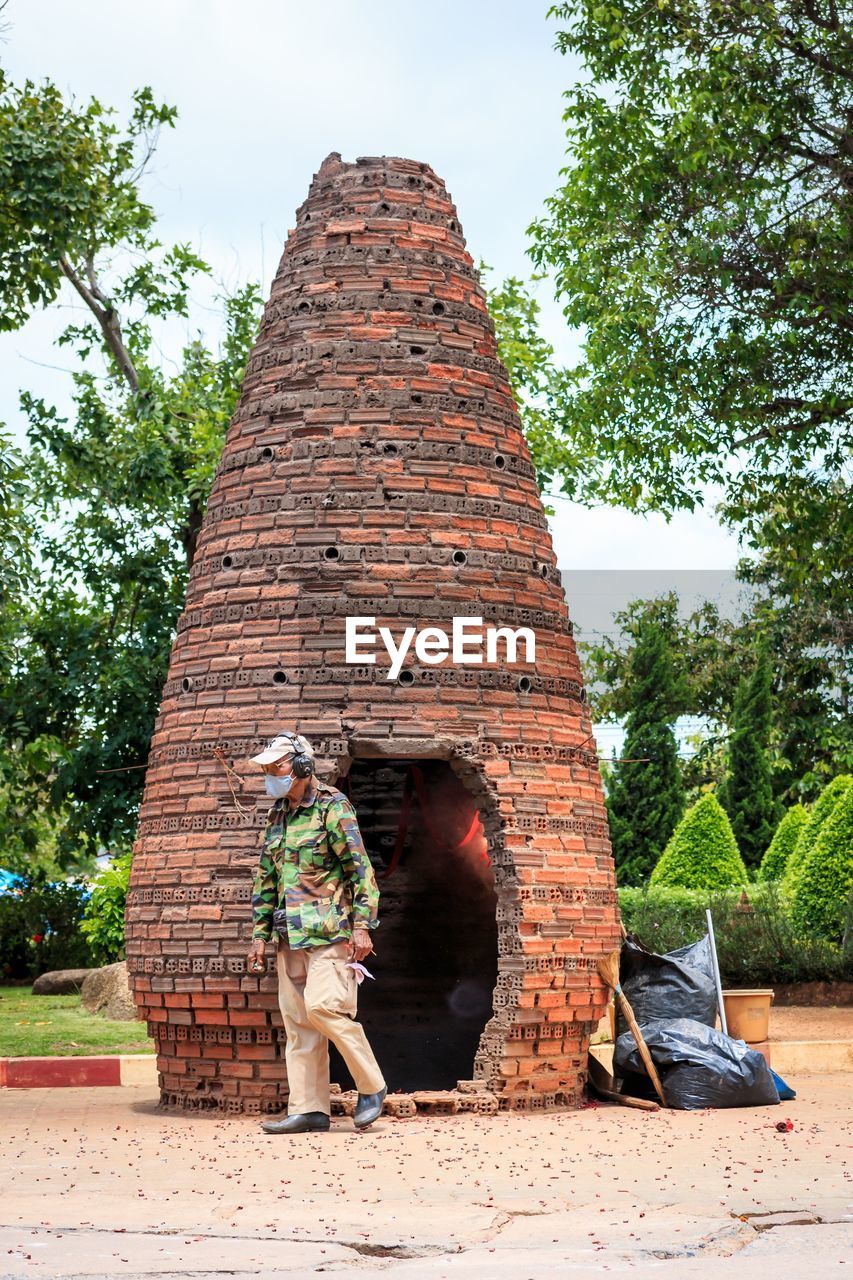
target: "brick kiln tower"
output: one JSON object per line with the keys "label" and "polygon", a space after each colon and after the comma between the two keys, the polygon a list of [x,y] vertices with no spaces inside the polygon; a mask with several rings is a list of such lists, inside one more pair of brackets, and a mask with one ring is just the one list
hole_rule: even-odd
{"label": "brick kiln tower", "polygon": [[[332,153],[318,172],[288,238],[211,494],[152,743],[128,900],[128,959],[136,1005],[156,1038],[163,1101],[171,1105],[275,1112],[286,1104],[287,1085],[272,958],[260,979],[244,972],[250,932],[250,888],[266,806],[260,774],[246,760],[283,727],[298,729],[313,741],[323,773],[352,797],[382,892],[374,982],[360,988],[360,1013],[392,1090],[451,1089],[461,1075],[465,1097],[488,1090],[499,1107],[574,1106],[584,1083],[588,1039],[607,1002],[594,962],[619,943],[614,877],[590,719],[564,597],[535,477],[480,286],[446,187],[427,165],[397,158],[361,158],[349,165]],[[450,629],[453,615],[536,631],[536,663],[467,665],[419,661],[412,648],[396,681],[386,665],[345,662],[345,618],[370,616],[398,637],[406,627]]]}

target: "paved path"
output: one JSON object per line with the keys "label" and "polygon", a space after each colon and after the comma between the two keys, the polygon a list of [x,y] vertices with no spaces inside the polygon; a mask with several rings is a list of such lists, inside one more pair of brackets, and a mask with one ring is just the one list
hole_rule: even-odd
{"label": "paved path", "polygon": [[[781,1107],[696,1113],[643,1113],[606,1105],[568,1114],[382,1120],[365,1133],[354,1133],[350,1119],[334,1119],[331,1133],[269,1139],[254,1119],[160,1114],[154,1091],[146,1088],[2,1091],[0,1104],[0,1277],[223,1277],[357,1273],[406,1280],[548,1280],[612,1274],[687,1280],[726,1276],[731,1280],[798,1280],[816,1273],[844,1275],[853,1266],[850,1174],[846,1172],[853,1106],[849,1076],[802,1077],[793,1082],[800,1098]],[[776,1122],[789,1115],[794,1131],[777,1133]]]}

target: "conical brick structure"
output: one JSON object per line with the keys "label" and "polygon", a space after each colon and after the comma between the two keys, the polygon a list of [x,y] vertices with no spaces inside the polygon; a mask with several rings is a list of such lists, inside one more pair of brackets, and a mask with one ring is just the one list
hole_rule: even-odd
{"label": "conical brick structure", "polygon": [[[272,956],[262,977],[247,976],[251,879],[267,804],[260,774],[246,759],[281,728],[298,729],[313,742],[325,776],[353,797],[382,891],[374,983],[364,983],[359,1005],[391,1090],[452,1087],[457,1075],[470,1078],[463,1096],[494,1095],[502,1107],[574,1106],[584,1082],[588,1039],[607,1002],[595,960],[618,944],[618,915],[603,796],[575,644],[535,477],[480,286],[446,187],[427,165],[397,158],[361,158],[349,165],[333,153],[315,177],[284,251],[210,497],[152,744],[127,908],[129,970],[137,1007],[157,1039],[162,1098],[169,1105],[275,1112],[286,1104],[287,1084]],[[533,629],[537,653],[466,665],[409,650],[395,680],[381,644],[372,649],[376,662],[345,660],[346,617],[372,618],[399,638],[407,627],[451,629],[453,618],[468,615],[495,627]]]}

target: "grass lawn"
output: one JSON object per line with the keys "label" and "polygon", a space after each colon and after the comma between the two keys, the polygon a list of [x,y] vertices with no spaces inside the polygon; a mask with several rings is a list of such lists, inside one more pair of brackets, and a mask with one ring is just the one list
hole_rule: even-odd
{"label": "grass lawn", "polygon": [[89,1014],[81,1006],[80,995],[50,996],[33,996],[28,987],[4,987],[0,988],[0,1057],[37,1056],[72,1056],[120,1053],[153,1053],[153,1043],[147,1036],[145,1023],[107,1020],[100,1015]]}

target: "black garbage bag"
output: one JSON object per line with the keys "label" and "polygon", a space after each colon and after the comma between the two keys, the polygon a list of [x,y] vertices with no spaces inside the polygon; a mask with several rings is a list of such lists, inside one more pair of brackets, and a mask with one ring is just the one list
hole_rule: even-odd
{"label": "black garbage bag", "polygon": [[[689,1110],[777,1104],[780,1100],[770,1069],[761,1053],[713,1028],[691,1019],[677,1019],[670,1022],[648,1023],[640,1028],[660,1077],[667,1104],[673,1108]],[[634,1079],[645,1070],[633,1035],[628,1031],[618,1037],[614,1053],[614,1074]]]}
{"label": "black garbage bag", "polygon": [[[707,935],[698,941],[663,955],[651,951],[632,935],[623,943],[620,956],[620,984],[640,1026],[653,1021],[671,1022],[676,1019],[691,1019],[711,1027],[716,1025],[718,1007],[710,939]],[[628,1029],[617,1001],[617,1037]]]}

